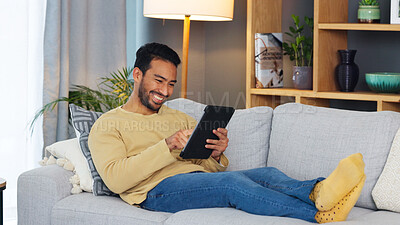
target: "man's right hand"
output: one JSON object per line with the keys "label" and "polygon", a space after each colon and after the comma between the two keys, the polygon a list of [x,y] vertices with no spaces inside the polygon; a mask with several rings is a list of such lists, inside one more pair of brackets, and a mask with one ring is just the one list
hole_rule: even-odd
{"label": "man's right hand", "polygon": [[180,149],[184,148],[184,147],[188,141],[189,138],[193,131],[193,129],[188,129],[186,130],[180,130],[171,136],[165,139],[167,145],[170,150],[171,151],[176,149]]}

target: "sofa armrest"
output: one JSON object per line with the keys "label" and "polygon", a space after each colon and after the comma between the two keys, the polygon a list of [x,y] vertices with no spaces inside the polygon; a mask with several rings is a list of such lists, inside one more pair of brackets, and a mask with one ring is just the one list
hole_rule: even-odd
{"label": "sofa armrest", "polygon": [[18,181],[17,197],[18,217],[18,225],[32,224],[51,225],[51,211],[56,202],[70,195],[72,185],[69,181],[69,178],[74,174],[70,171],[68,171],[57,165],[51,165],[38,168],[25,172],[19,176]]}

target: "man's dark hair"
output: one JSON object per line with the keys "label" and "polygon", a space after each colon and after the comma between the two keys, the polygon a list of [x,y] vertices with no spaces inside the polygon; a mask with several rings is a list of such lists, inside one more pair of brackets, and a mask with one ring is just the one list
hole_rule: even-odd
{"label": "man's dark hair", "polygon": [[177,53],[172,49],[166,45],[158,43],[149,43],[142,46],[137,50],[136,54],[136,58],[135,62],[134,67],[138,67],[142,72],[144,75],[149,68],[150,68],[150,64],[153,59],[159,59],[164,60],[170,62],[176,66],[177,67],[181,62],[181,61]]}

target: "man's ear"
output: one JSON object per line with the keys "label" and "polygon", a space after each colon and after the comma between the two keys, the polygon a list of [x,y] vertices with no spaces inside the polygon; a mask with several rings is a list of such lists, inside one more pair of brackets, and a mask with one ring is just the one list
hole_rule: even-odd
{"label": "man's ear", "polygon": [[138,67],[135,67],[132,73],[133,77],[135,83],[139,83],[143,77],[143,73],[142,72]]}

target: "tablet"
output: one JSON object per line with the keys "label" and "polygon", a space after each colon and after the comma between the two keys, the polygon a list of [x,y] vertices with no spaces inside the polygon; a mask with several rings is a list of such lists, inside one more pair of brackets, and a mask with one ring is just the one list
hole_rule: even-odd
{"label": "tablet", "polygon": [[219,140],[218,136],[211,132],[215,129],[220,128],[226,128],[227,125],[233,114],[235,110],[233,107],[215,106],[208,105],[204,110],[203,115],[198,123],[195,128],[186,145],[179,155],[184,159],[208,159],[213,151],[212,149],[208,149],[204,146],[207,144],[206,139],[214,139]]}

